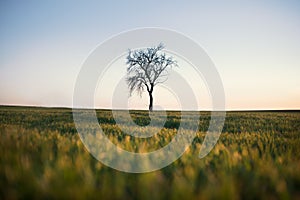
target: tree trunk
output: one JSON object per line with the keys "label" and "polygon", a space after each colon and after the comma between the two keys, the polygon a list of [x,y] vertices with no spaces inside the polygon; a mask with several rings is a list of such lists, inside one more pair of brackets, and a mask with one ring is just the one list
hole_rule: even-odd
{"label": "tree trunk", "polygon": [[153,97],[152,92],[149,92],[149,96],[150,100],[149,105],[149,111],[152,112],[153,110]]}

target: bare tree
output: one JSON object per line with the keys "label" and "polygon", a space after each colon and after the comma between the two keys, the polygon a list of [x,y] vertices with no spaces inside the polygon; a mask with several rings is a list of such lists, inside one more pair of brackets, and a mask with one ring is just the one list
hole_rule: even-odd
{"label": "bare tree", "polygon": [[170,67],[177,66],[177,61],[171,57],[167,57],[166,54],[161,51],[164,47],[162,43],[158,45],[158,46],[135,50],[129,50],[127,58],[127,79],[126,79],[131,95],[135,90],[141,95],[144,90],[146,89],[149,95],[149,111],[153,111],[153,90],[156,85],[163,82],[167,80],[168,70],[166,70]]}

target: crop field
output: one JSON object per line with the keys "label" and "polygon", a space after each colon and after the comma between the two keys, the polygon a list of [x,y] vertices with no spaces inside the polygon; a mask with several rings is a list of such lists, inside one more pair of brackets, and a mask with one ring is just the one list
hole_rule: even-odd
{"label": "crop field", "polygon": [[[210,120],[210,112],[201,112],[197,136],[182,157],[163,169],[154,172],[138,174],[133,174],[121,172],[108,167],[97,160],[86,150],[77,133],[74,123],[71,109],[57,108],[45,108],[0,106],[0,199],[112,199],[259,199],[300,199],[300,111],[263,111],[227,112],[224,127],[219,140],[211,152],[204,159],[199,159],[198,155]],[[113,143],[129,151],[136,152],[147,152],[161,148],[171,141],[180,125],[181,116],[179,111],[168,111],[167,121],[154,138],[137,138],[127,135],[121,131],[114,119],[111,110],[97,110],[98,120],[106,135]],[[141,126],[141,134],[143,134],[143,127],[149,123],[148,111],[130,111],[131,116],[136,123]]]}

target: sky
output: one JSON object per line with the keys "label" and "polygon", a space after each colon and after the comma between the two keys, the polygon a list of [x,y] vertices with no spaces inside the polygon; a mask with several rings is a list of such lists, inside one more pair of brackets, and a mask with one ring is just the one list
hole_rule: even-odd
{"label": "sky", "polygon": [[[206,52],[215,64],[223,83],[226,100],[226,109],[230,110],[241,109],[300,109],[300,1],[257,1],[188,1],[67,1],[10,1],[2,0],[0,6],[0,105],[20,105],[72,107],[73,92],[76,79],[82,65],[92,51],[101,43],[112,36],[127,30],[144,27],[158,27],[174,30],[186,35],[198,43]],[[156,103],[163,105],[168,109],[177,109],[176,95],[160,86],[155,93]],[[147,94],[143,94],[142,98],[135,96],[129,100],[131,108],[143,108],[148,105]],[[107,108],[111,107],[111,94],[97,96],[96,106]],[[205,92],[197,95],[203,109],[210,109],[209,101]],[[113,90],[114,85],[107,79],[106,90]],[[119,64],[126,66],[120,60]]]}

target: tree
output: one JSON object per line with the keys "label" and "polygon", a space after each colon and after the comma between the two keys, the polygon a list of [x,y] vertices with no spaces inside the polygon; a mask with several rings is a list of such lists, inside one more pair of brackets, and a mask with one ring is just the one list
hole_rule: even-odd
{"label": "tree", "polygon": [[135,50],[129,50],[127,58],[127,76],[126,80],[130,91],[130,96],[136,90],[141,96],[142,92],[146,89],[149,95],[149,111],[153,111],[153,92],[154,88],[157,84],[165,82],[167,79],[168,72],[168,68],[170,68],[177,65],[177,61],[171,57],[167,57],[165,53],[161,52],[162,49],[164,49],[164,45],[161,42],[158,46]]}

